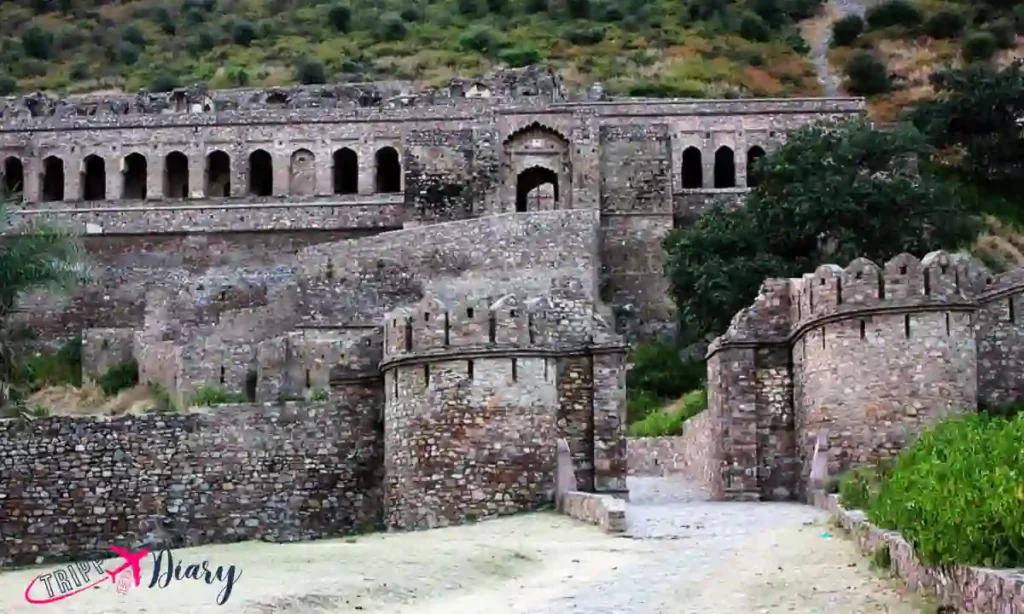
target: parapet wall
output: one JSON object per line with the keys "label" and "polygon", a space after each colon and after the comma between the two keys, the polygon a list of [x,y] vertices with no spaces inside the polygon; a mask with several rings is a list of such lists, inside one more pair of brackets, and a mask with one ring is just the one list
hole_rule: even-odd
{"label": "parapet wall", "polygon": [[110,544],[138,546],[144,543],[181,547],[256,539],[282,542],[334,536],[357,529],[378,527],[382,519],[383,439],[377,423],[381,394],[376,388],[350,387],[336,392],[330,403],[304,406],[220,406],[205,414],[171,414],[122,417],[113,419],[53,417],[21,423],[13,420],[0,422],[0,483],[5,484],[0,513],[4,521],[0,565],[37,563],[70,558],[81,559],[105,553]]}
{"label": "parapet wall", "polygon": [[1021,377],[1015,373],[1024,351],[1017,325],[1015,296],[1024,291],[1024,276],[1019,271],[995,276],[967,257],[934,251],[921,260],[904,253],[880,266],[861,258],[843,268],[826,264],[799,279],[766,281],[753,305],[736,314],[727,332],[713,342],[708,354],[709,408],[722,434],[720,496],[727,498],[790,498],[804,491],[816,440],[824,432],[829,469],[833,475],[855,465],[894,456],[923,429],[950,413],[976,410],[978,403],[1021,398]]}

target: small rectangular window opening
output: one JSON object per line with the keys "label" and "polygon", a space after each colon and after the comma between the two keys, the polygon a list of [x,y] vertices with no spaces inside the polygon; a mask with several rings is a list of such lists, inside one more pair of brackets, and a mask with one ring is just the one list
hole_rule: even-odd
{"label": "small rectangular window opening", "polygon": [[468,360],[467,369],[468,373],[468,377],[470,380],[474,379],[474,361],[472,360]]}
{"label": "small rectangular window opening", "polygon": [[511,362],[512,378],[513,382],[516,382],[518,378],[517,365],[517,359],[512,357]]}

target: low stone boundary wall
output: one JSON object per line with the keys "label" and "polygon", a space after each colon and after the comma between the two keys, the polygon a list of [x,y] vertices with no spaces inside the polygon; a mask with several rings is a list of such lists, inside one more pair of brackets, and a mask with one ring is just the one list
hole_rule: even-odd
{"label": "low stone boundary wall", "polygon": [[561,501],[560,511],[575,519],[597,525],[609,533],[620,533],[626,530],[625,514],[626,506],[625,502],[610,495],[599,494],[576,491],[571,491],[564,494]]}
{"label": "low stone boundary wall", "polygon": [[836,517],[840,525],[853,534],[861,551],[869,555],[885,547],[889,549],[892,569],[907,585],[910,590],[926,589],[938,595],[944,605],[956,607],[958,612],[985,614],[1024,614],[1024,569],[990,569],[966,566],[955,566],[943,569],[926,566],[918,560],[911,545],[899,533],[882,529],[870,523],[863,512],[858,510],[847,510],[841,506],[837,495],[829,495],[817,490],[812,497],[814,505],[830,512]]}
{"label": "low stone boundary wall", "polygon": [[683,423],[682,435],[669,437],[627,438],[627,463],[629,475],[663,477],[680,474],[702,485],[710,487],[713,482],[718,463],[714,462],[713,455],[716,447],[712,434],[712,420],[710,411],[705,410]]}

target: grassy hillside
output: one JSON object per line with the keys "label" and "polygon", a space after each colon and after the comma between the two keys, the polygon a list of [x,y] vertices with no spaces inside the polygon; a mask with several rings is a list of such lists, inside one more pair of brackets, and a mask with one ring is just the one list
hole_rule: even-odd
{"label": "grassy hillside", "polygon": [[[847,77],[845,86],[851,93],[869,95],[869,110],[876,119],[887,121],[896,118],[902,108],[934,94],[928,79],[933,72],[947,66],[961,66],[968,62],[985,61],[1000,65],[1009,64],[1014,57],[1024,56],[1024,39],[1018,35],[1024,32],[1024,0],[991,0],[985,3],[962,0],[889,0],[875,3],[868,10],[859,35],[851,36],[857,30],[855,18],[846,18],[847,24],[837,26],[840,33],[828,57],[834,70]],[[874,58],[888,75],[879,75],[867,58]]]}
{"label": "grassy hillside", "polygon": [[641,95],[715,96],[786,96],[821,94],[795,23],[816,11],[821,0],[392,0],[346,4],[313,0],[148,0],[117,2],[105,0],[0,0],[0,94],[41,89],[65,92],[117,89],[132,91],[204,83],[213,87],[258,86],[397,78],[440,84],[455,76],[473,76],[500,65],[519,66],[540,61],[556,66],[568,83],[584,85],[600,80],[613,93]]}

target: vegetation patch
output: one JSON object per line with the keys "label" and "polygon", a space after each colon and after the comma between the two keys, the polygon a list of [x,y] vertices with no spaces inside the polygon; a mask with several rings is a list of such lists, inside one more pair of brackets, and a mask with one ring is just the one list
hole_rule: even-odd
{"label": "vegetation patch", "polygon": [[929,565],[961,564],[1000,568],[1024,567],[1024,454],[1020,445],[1024,438],[1024,414],[1010,419],[982,414],[967,415],[945,421],[922,435],[916,443],[901,455],[891,474],[883,479],[877,493],[870,497],[867,509],[869,519],[881,527],[898,531],[913,545],[918,556]]}
{"label": "vegetation patch", "polygon": [[228,391],[220,387],[205,384],[198,387],[190,398],[188,405],[191,407],[206,407],[218,405],[233,404],[243,404],[248,402],[247,396],[242,392]]}
{"label": "vegetation patch", "polygon": [[[571,85],[583,86],[602,80],[613,93],[652,92],[656,95],[741,96],[761,93],[746,71],[754,66],[782,84],[777,91],[785,95],[812,95],[820,93],[796,24],[819,8],[822,0],[571,0],[557,3],[546,0],[441,0],[429,3],[407,0],[357,4],[338,0],[173,0],[156,5],[146,0],[42,3],[34,0],[3,0],[5,36],[0,39],[0,94],[39,89],[72,92],[106,89],[163,91],[199,83],[214,88],[275,86],[384,79],[413,79],[424,85],[441,85],[455,76],[473,77],[500,66],[519,67],[542,61],[556,67]],[[709,57],[692,51],[716,47],[721,49]]]}
{"label": "vegetation patch", "polygon": [[628,434],[632,437],[652,437],[681,435],[684,422],[707,408],[707,394],[706,389],[703,388],[689,392],[675,403],[661,409],[654,410],[641,420],[632,424],[628,428]]}

